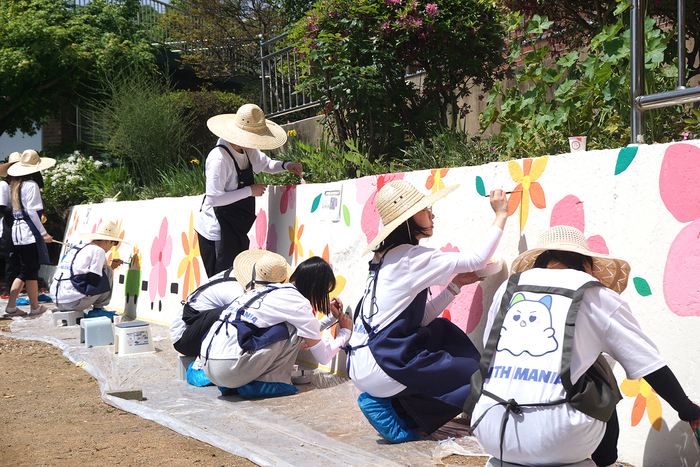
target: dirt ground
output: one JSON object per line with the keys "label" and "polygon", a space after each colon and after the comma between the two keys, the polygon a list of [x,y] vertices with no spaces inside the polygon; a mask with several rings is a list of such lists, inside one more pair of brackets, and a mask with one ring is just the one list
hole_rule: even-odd
{"label": "dirt ground", "polygon": [[[101,398],[97,381],[63,356],[61,350],[47,343],[0,336],[0,406],[2,434],[0,441],[0,466],[65,466],[86,465],[97,467],[104,466],[218,466],[245,467],[258,465],[250,461],[178,433],[156,423],[107,405]],[[435,467],[459,465],[457,466],[482,467],[488,458],[451,455]],[[0,321],[0,331],[10,333],[9,321]]]}

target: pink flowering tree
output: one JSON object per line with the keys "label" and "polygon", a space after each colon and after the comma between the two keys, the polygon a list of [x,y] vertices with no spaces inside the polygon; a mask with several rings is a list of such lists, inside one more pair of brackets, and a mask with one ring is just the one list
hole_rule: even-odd
{"label": "pink flowering tree", "polygon": [[[470,110],[459,102],[477,86],[488,88],[503,75],[505,69],[503,21],[499,10],[489,3],[476,0],[320,0],[295,26],[291,36],[304,61],[304,72],[302,88],[311,90],[323,103],[331,129],[340,144],[355,140],[372,162],[381,155],[398,151],[408,136],[424,137],[437,127],[455,123],[459,116]],[[423,70],[419,85],[404,76]]]}

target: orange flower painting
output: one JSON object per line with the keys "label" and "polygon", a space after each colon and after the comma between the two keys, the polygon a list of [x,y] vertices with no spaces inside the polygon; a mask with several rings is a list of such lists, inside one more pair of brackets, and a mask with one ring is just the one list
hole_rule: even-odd
{"label": "orange flower painting", "polygon": [[299,226],[298,221],[298,217],[295,217],[295,222],[294,227],[289,226],[289,236],[291,244],[289,251],[288,256],[294,255],[294,261],[295,265],[298,264],[298,258],[299,256],[303,257],[303,248],[301,244],[300,239],[303,233],[304,225]]}
{"label": "orange flower painting", "polygon": [[196,232],[193,228],[193,214],[191,211],[190,216],[188,232],[182,232],[181,237],[183,250],[186,256],[181,261],[178,266],[177,277],[183,277],[182,296],[183,300],[200,285],[200,270],[198,257],[200,256],[200,251],[198,241],[198,236]]}
{"label": "orange flower painting", "polygon": [[442,179],[442,178],[446,176],[449,170],[447,167],[442,169],[435,169],[431,170],[431,175],[427,179],[425,185],[427,189],[431,190],[431,193],[434,193],[445,188],[445,184]]}
{"label": "orange flower painting", "polygon": [[508,161],[508,168],[512,178],[518,185],[512,192],[508,198],[509,210],[509,216],[513,215],[520,206],[519,216],[520,230],[521,234],[528,218],[530,200],[532,200],[533,205],[539,209],[544,209],[546,205],[544,191],[538,180],[544,171],[548,160],[548,156],[544,156],[536,159],[524,159],[522,169],[517,161]]}
{"label": "orange flower painting", "polygon": [[626,379],[621,383],[620,388],[623,394],[629,397],[635,397],[634,405],[632,410],[631,419],[631,426],[637,426],[640,422],[645,412],[652,426],[656,431],[660,431],[662,420],[662,406],[658,397],[655,392],[647,382],[642,378],[635,380],[630,380]]}

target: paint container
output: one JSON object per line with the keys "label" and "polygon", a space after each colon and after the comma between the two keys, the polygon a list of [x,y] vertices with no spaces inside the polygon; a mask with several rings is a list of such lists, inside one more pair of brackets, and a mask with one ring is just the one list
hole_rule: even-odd
{"label": "paint container", "polygon": [[587,136],[577,136],[573,137],[568,137],[569,141],[570,147],[571,152],[586,151],[586,144]]}
{"label": "paint container", "polygon": [[700,446],[700,428],[694,428],[693,431],[695,435],[697,441]]}

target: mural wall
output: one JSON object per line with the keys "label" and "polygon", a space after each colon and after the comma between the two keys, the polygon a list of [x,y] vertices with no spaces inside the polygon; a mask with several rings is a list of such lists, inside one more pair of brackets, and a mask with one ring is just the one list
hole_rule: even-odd
{"label": "mural wall", "polygon": [[[426,194],[456,183],[461,187],[434,206],[435,221],[434,236],[422,244],[447,251],[468,251],[483,235],[494,218],[487,195],[490,189],[501,188],[509,192],[510,217],[496,256],[507,263],[534,244],[540,232],[553,225],[568,224],[584,232],[593,250],[626,259],[632,267],[631,282],[623,294],[645,331],[650,335],[692,399],[700,401],[700,374],[694,361],[700,350],[700,234],[700,140],[676,143],[541,157],[479,166],[382,175],[329,184],[270,187],[264,197],[256,198],[258,218],[250,233],[251,248],[264,248],[285,255],[292,267],[312,256],[322,256],[330,262],[339,280],[333,295],[339,295],[349,312],[360,298],[370,256],[358,256],[382,226],[374,204],[378,189],[393,180],[406,179]],[[107,218],[117,223],[124,241],[109,253],[128,262],[116,270],[112,307],[149,321],[168,324],[184,298],[207,278],[199,256],[198,236],[191,226],[203,199],[197,197],[75,206],[66,234],[67,242],[79,243],[78,233],[93,231]],[[679,421],[675,412],[642,380],[628,381],[619,365],[614,369],[625,398],[618,407],[621,428],[620,459],[638,465],[698,465],[700,451],[687,423]],[[466,286],[443,315],[465,330],[480,348],[486,314],[495,290],[507,276],[505,269],[481,283]],[[328,368],[344,373],[344,358],[338,358]],[[302,351],[300,361],[313,362],[311,355]]]}

